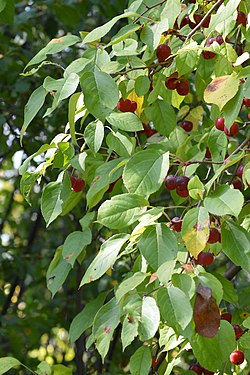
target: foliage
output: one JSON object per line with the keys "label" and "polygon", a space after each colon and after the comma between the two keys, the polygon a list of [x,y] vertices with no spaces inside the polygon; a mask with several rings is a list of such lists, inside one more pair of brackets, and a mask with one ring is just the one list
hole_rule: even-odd
{"label": "foliage", "polygon": [[[31,128],[35,117],[43,112],[47,127],[51,127],[66,102],[68,113],[63,126],[25,158],[19,170],[21,176],[20,189],[28,204],[39,205],[48,231],[53,230],[61,220],[70,224],[70,230],[60,244],[54,247],[55,254],[47,271],[47,286],[54,296],[61,292],[75,270],[79,270],[78,287],[86,293],[85,307],[72,321],[68,334],[72,342],[82,337],[86,357],[83,368],[86,373],[176,374],[187,370],[192,362],[198,361],[201,371],[230,374],[235,367],[229,360],[230,354],[237,348],[244,351],[246,360],[236,371],[245,375],[250,358],[248,336],[250,310],[247,284],[250,267],[249,204],[250,167],[249,156],[249,97],[249,22],[241,14],[249,14],[250,1],[231,0],[214,2],[163,0],[159,1],[130,1],[125,12],[89,32],[81,31],[79,35],[64,35],[54,38],[31,59],[24,69],[23,77],[35,76],[36,87],[26,103],[20,138],[24,145]],[[232,323],[221,318],[224,311],[232,313],[232,322],[245,328],[237,338]],[[58,57],[71,49],[76,56],[62,65]],[[16,360],[2,358],[3,373],[17,364]],[[53,77],[46,73],[45,65],[56,63]],[[101,361],[96,369],[92,361],[97,356],[94,347],[100,353]],[[127,23],[113,33],[113,26],[125,19]],[[173,175],[173,188],[167,184],[166,175]],[[174,217],[180,218],[180,229],[175,226]],[[35,372],[50,371],[58,371],[52,368]]]}

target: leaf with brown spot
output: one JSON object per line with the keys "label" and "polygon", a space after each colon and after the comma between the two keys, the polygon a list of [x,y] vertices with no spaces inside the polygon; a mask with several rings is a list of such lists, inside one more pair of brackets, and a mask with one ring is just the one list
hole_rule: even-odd
{"label": "leaf with brown spot", "polygon": [[197,288],[196,294],[196,298],[194,306],[194,317],[195,327],[198,334],[204,337],[212,338],[216,335],[219,329],[220,325],[220,311],[217,305],[214,297],[212,297],[212,289],[208,287],[199,284]]}
{"label": "leaf with brown spot", "polygon": [[216,104],[219,108],[221,110],[227,102],[231,99],[237,94],[239,85],[239,80],[235,74],[230,74],[232,75],[227,75],[219,77],[216,78],[212,80],[206,88],[204,94],[204,99],[207,103],[211,103]]}

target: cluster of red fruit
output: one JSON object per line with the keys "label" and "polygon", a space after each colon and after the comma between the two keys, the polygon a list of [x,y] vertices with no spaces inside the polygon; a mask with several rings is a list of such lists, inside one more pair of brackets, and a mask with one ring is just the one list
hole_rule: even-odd
{"label": "cluster of red fruit", "polygon": [[216,128],[221,131],[225,131],[223,132],[228,136],[233,136],[237,135],[240,129],[238,123],[234,122],[231,126],[229,130],[226,128],[225,124],[225,120],[222,116],[221,118],[217,118],[215,124]]}
{"label": "cluster of red fruit", "polygon": [[164,181],[165,187],[169,190],[176,190],[177,195],[178,195],[181,197],[188,197],[189,195],[188,189],[187,186],[190,179],[187,176],[183,175],[179,176],[171,175],[166,176],[166,177]]}
{"label": "cluster of red fruit", "polygon": [[121,98],[118,103],[116,108],[122,112],[135,112],[137,108],[137,104],[136,101],[135,101],[128,99],[125,100]]}
{"label": "cluster of red fruit", "polygon": [[184,96],[188,94],[190,90],[189,87],[188,80],[187,80],[183,78],[178,78],[178,74],[179,73],[175,72],[173,74],[165,79],[165,86],[170,90],[175,90],[175,88],[179,95]]}
{"label": "cluster of red fruit", "polygon": [[237,169],[236,174],[238,178],[234,178],[232,181],[232,184],[236,190],[237,189],[241,190],[243,189],[242,178],[244,169],[244,165],[241,164]]}
{"label": "cluster of red fruit", "polygon": [[80,192],[84,189],[85,185],[85,181],[81,178],[76,178],[72,176],[70,176],[71,185],[71,189],[76,192]]}
{"label": "cluster of red fruit", "polygon": [[[206,44],[207,49],[208,48],[215,42],[216,42],[221,45],[222,44],[224,43],[224,39],[223,39],[222,35],[218,35],[218,36],[210,38],[208,40]],[[203,50],[202,53],[203,58],[208,60],[214,58],[216,55],[216,53],[211,51],[205,50]]]}

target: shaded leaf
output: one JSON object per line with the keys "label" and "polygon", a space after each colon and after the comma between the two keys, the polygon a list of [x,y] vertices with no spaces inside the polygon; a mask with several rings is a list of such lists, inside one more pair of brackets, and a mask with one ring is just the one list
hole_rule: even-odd
{"label": "shaded leaf", "polygon": [[152,359],[151,358],[151,353],[150,348],[146,346],[143,346],[136,350],[136,352],[131,356],[130,361],[130,370],[132,375],[143,375],[148,374],[151,364]]}

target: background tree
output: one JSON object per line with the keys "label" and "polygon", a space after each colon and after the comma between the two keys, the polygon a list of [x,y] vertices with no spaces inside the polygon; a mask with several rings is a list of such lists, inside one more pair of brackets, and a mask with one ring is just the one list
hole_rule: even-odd
{"label": "background tree", "polygon": [[[23,74],[35,87],[25,106],[23,123],[15,129],[16,116],[11,115],[6,130],[19,135],[25,155],[19,171],[21,194],[37,211],[33,214],[34,227],[23,247],[9,231],[3,238],[11,248],[4,252],[4,261],[17,265],[13,248],[19,247],[21,259],[30,257],[30,248],[41,242],[32,270],[24,276],[14,271],[15,282],[6,286],[5,314],[14,307],[21,322],[27,321],[27,327],[33,335],[27,315],[29,298],[31,311],[34,303],[32,287],[27,288],[40,272],[54,298],[50,329],[57,325],[69,327],[69,337],[76,345],[77,373],[96,373],[167,374],[181,372],[203,374],[236,372],[247,374],[249,359],[249,231],[249,69],[249,30],[247,20],[250,6],[249,1],[130,1],[125,12],[92,31],[67,36],[64,28],[24,66]],[[42,363],[36,373],[72,371]],[[4,371],[18,364],[17,360],[2,358]],[[59,344],[50,340],[46,351],[60,350]],[[12,213],[10,204],[4,215],[6,229]],[[38,306],[48,307],[50,295],[46,294],[46,300],[37,299]],[[70,348],[61,357],[57,355],[57,362],[66,363]],[[30,360],[17,355],[12,348],[8,351],[28,365]],[[44,218],[47,229],[40,236],[40,226]],[[40,118],[39,131],[34,126],[36,113]],[[18,204],[23,203],[21,196],[17,199],[15,187],[13,197]],[[12,329],[5,319],[3,329]],[[54,255],[47,271],[47,259]],[[9,167],[3,175],[8,178]],[[19,333],[23,339],[24,326]],[[4,6],[3,13],[10,10]]]}

